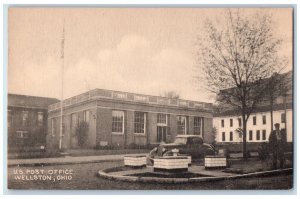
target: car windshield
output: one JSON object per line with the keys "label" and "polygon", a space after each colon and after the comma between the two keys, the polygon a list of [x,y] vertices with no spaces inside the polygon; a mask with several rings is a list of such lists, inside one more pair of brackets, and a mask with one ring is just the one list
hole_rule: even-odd
{"label": "car windshield", "polygon": [[187,140],[187,138],[181,137],[176,137],[174,143],[179,144],[186,144]]}

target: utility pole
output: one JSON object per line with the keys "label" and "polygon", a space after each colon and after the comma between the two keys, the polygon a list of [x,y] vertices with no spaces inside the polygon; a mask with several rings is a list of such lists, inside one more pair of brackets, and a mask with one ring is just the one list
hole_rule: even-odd
{"label": "utility pole", "polygon": [[63,129],[63,96],[64,80],[63,82],[64,76],[64,51],[65,33],[65,19],[63,22],[63,27],[61,43],[61,75],[61,110],[60,112],[61,116],[60,127],[59,144],[59,150],[63,149],[62,148]]}

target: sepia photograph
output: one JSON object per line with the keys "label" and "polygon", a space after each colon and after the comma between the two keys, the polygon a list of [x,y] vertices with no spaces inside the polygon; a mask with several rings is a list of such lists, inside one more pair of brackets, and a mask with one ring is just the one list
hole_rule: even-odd
{"label": "sepia photograph", "polygon": [[9,6],[7,13],[8,58],[7,75],[7,97],[6,118],[7,166],[7,190],[100,190],[286,190],[293,190],[295,185],[294,118],[294,23],[295,10],[293,6],[222,6],[218,7],[192,6],[140,6],[107,7],[95,6],[84,7],[60,6]]}

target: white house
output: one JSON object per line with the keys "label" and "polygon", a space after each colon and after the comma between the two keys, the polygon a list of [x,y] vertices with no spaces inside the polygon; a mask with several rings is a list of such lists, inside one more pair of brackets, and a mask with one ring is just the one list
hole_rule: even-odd
{"label": "white house", "polygon": [[[242,133],[238,133],[237,129],[242,128],[242,117],[241,112],[236,110],[230,105],[224,103],[223,107],[216,107],[215,112],[214,110],[213,126],[216,130],[216,134],[215,136],[216,142],[221,143],[227,144],[234,143],[239,143],[243,141]],[[273,126],[275,123],[279,123],[281,129],[286,129],[287,135],[287,142],[293,142],[293,99],[292,80],[293,74],[291,70],[290,72],[279,75],[284,78],[284,84],[287,89],[285,96],[283,96],[280,94],[274,94],[275,99],[273,103]],[[268,142],[269,136],[271,132],[271,124],[270,101],[267,99],[263,99],[257,106],[253,112],[250,116],[247,122],[247,127],[246,138],[247,142],[252,143]]]}
{"label": "white house", "polygon": [[[237,130],[238,128],[242,128],[242,120],[241,116],[235,115],[224,115],[218,116],[213,118],[213,125],[216,129],[217,134],[216,135],[216,142],[221,143],[238,143],[243,141],[242,135]],[[258,112],[251,114],[247,122],[247,130],[246,137],[247,142],[267,142],[271,131],[271,116],[270,111],[261,111],[263,112]],[[278,123],[280,124],[280,128],[285,128],[287,133],[287,142],[292,142],[293,138],[293,111],[291,107],[286,109],[281,109],[273,111],[273,124]],[[286,117],[284,116],[286,112]]]}

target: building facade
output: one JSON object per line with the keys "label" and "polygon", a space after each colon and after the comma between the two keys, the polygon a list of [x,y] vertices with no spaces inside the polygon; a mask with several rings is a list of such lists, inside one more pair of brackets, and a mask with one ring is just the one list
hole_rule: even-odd
{"label": "building facade", "polygon": [[[215,129],[216,133],[216,141],[220,144],[232,144],[236,143],[238,144],[243,142],[243,137],[241,131],[238,130],[242,128],[242,119],[241,112],[234,109],[227,104],[222,107],[216,107],[214,114],[213,125]],[[284,94],[279,92],[274,94],[273,107],[273,130],[275,123],[279,123],[281,129],[285,129],[287,134],[287,142],[291,144],[293,141],[293,101],[292,72],[287,72],[289,73],[282,74],[278,77],[282,78],[282,82],[285,86],[285,90]],[[253,144],[258,143],[268,142],[271,131],[272,122],[271,115],[271,109],[270,100],[267,98],[262,98],[262,99],[249,117],[247,124],[246,141]],[[252,145],[257,147],[259,145]]]}
{"label": "building facade", "polygon": [[[48,128],[47,143],[53,148],[58,148],[61,139],[61,148],[65,149],[78,148],[79,146],[77,132],[81,123],[84,122],[88,125],[87,139],[83,147],[88,148],[111,146],[120,148],[129,147],[133,145],[141,146],[145,146],[162,142],[172,142],[177,134],[197,134],[202,136],[206,142],[213,142],[212,131],[212,104],[199,102],[145,95],[115,91],[96,89],[77,96],[64,100],[62,109],[63,117],[61,118],[61,103],[56,103],[49,106]],[[63,120],[63,127],[61,133],[61,119]]]}
{"label": "building facade", "polygon": [[[214,117],[213,121],[213,125],[216,129],[217,135],[215,140],[219,143],[239,143],[243,142],[242,134],[237,130],[242,127],[242,117],[234,114],[225,114]],[[251,114],[247,122],[247,131],[246,138],[247,142],[252,143],[268,142],[269,136],[271,132],[271,113],[266,109],[260,108],[260,111],[255,113]],[[293,115],[292,104],[288,104],[285,109],[284,105],[277,106],[273,112],[273,124],[279,123],[281,129],[286,129],[287,137],[287,142],[292,142],[293,138]]]}
{"label": "building facade", "polygon": [[21,150],[30,148],[37,145],[46,145],[47,124],[48,110],[48,106],[59,101],[53,98],[48,98],[32,96],[12,94],[8,94],[8,106],[7,115],[8,137],[8,150],[16,150],[21,149]]}

